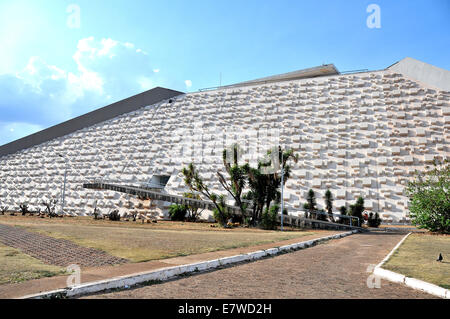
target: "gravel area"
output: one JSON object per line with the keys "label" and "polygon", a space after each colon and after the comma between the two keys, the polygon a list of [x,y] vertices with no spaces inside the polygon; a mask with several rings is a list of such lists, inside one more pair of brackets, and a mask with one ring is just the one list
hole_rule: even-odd
{"label": "gravel area", "polygon": [[6,245],[20,250],[25,253],[42,261],[45,263],[65,267],[71,264],[76,264],[82,267],[94,267],[118,264],[128,262],[128,260],[109,255],[106,252],[95,249],[80,246],[70,241],[62,239],[58,239],[24,230],[18,227],[11,226],[0,224],[0,242]]}

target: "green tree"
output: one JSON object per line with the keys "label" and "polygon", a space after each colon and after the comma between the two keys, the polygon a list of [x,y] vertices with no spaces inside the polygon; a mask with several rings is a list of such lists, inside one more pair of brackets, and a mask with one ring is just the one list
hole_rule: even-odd
{"label": "green tree", "polygon": [[359,225],[357,226],[361,226],[361,224],[363,221],[363,216],[362,214],[364,210],[364,200],[362,197],[358,197],[358,198],[355,204],[351,205],[350,204],[350,208],[349,215],[351,216],[358,217],[359,219]]}
{"label": "green tree", "polygon": [[416,172],[414,180],[410,181],[407,186],[406,192],[410,200],[410,207],[409,207],[412,223],[420,228],[424,228],[433,232],[450,233],[450,162],[447,160],[442,163],[433,162],[435,167],[424,172]]}
{"label": "green tree", "polygon": [[[188,214],[186,219],[189,221],[194,222],[196,222],[199,218],[201,214],[203,211],[203,209],[200,210],[197,206],[195,206],[185,205]],[[197,194],[190,192],[185,192],[184,194],[183,192],[183,197],[199,200],[201,200],[201,198],[199,194]]]}
{"label": "green tree", "polygon": [[277,218],[280,207],[278,204],[277,204],[270,206],[270,210],[266,207],[262,216],[261,224],[263,229],[272,230],[276,229],[277,223]]}
{"label": "green tree", "polygon": [[368,218],[368,223],[369,227],[373,227],[378,228],[381,223],[381,218],[380,218],[378,213],[375,213],[375,216],[371,211]]}
{"label": "green tree", "polygon": [[173,204],[169,206],[169,215],[172,221],[184,221],[186,217],[187,212],[187,208],[185,205]]}
{"label": "green tree", "polygon": [[210,191],[208,186],[204,182],[192,162],[187,167],[182,169],[182,173],[184,176],[184,182],[192,191],[197,192],[201,194],[213,202],[215,208],[213,211],[215,219],[223,226],[225,226],[230,216],[230,214],[225,204],[225,199],[223,195],[218,195]]}
{"label": "green tree", "polygon": [[246,215],[246,210],[248,205],[242,200],[242,193],[245,186],[249,169],[249,164],[239,165],[238,161],[241,150],[238,144],[234,143],[229,149],[223,149],[223,161],[225,169],[229,176],[230,184],[220,172],[216,172],[219,178],[219,181],[224,188],[233,198],[235,202],[235,206],[239,207],[241,211],[241,216],[233,216],[234,221],[242,221]]}
{"label": "green tree", "polygon": [[265,206],[267,210],[269,210],[273,201],[277,204],[279,204],[281,199],[280,186],[281,188],[281,176],[279,171],[272,171],[268,169],[275,166],[275,161],[279,163],[280,167],[284,169],[284,183],[290,178],[291,172],[291,166],[287,163],[290,161],[298,162],[298,155],[294,154],[293,150],[284,150],[279,146],[274,155],[273,150],[268,150],[266,158],[258,160],[258,167],[256,168],[249,167],[248,172],[248,184],[251,191],[244,196],[253,202],[253,206],[252,223],[255,224],[256,222],[261,220],[264,209]]}
{"label": "green tree", "polygon": [[[347,210],[346,206],[341,206],[339,209],[340,215],[346,216],[347,214]],[[340,224],[344,224],[345,222],[345,218],[341,217],[339,217],[339,222]]]}
{"label": "green tree", "polygon": [[334,202],[333,196],[330,190],[328,188],[327,190],[324,197],[325,201],[326,210],[328,214],[328,216],[331,222],[335,222],[333,215],[333,200]]}

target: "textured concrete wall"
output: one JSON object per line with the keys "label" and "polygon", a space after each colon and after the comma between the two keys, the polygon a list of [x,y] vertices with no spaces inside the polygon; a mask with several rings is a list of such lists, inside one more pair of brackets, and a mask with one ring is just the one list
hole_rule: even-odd
{"label": "textured concrete wall", "polygon": [[[153,174],[172,175],[167,186],[168,193],[180,194],[186,190],[179,170],[194,158],[205,181],[215,190],[224,193],[215,176],[216,170],[223,170],[221,154],[224,144],[216,138],[219,132],[242,134],[267,128],[278,129],[281,144],[294,149],[300,156],[299,162],[293,166],[292,176],[286,184],[284,197],[290,211],[300,209],[310,188],[316,191],[319,207],[324,207],[322,197],[328,187],[335,196],[335,208],[355,201],[358,196],[363,196],[369,209],[380,211],[385,219],[399,220],[407,214],[407,201],[403,189],[414,170],[423,168],[435,158],[449,158],[450,124],[449,92],[427,88],[390,70],[289,81],[271,84],[186,94],[175,98],[173,103],[164,102],[137,110],[13,154],[0,158],[0,203],[16,206],[23,200],[37,206],[44,196],[60,196],[65,164],[56,154],[65,153],[70,167],[66,192],[66,207],[77,214],[91,213],[96,198],[103,211],[117,207],[124,211],[128,206],[128,198],[124,195],[108,191],[98,192],[81,188],[82,183],[97,178],[101,178],[129,183],[148,180]],[[194,147],[192,154],[180,149],[182,144]],[[242,135],[238,141],[248,141],[251,137]]]}
{"label": "textured concrete wall", "polygon": [[430,86],[441,90],[450,91],[450,71],[436,67],[427,63],[420,61],[408,57],[404,59],[393,65],[389,69],[393,72],[400,73],[412,79],[429,85]]}
{"label": "textured concrete wall", "polygon": [[68,134],[81,129],[95,124],[115,117],[122,114],[130,112],[148,105],[151,105],[162,100],[170,98],[184,93],[164,88],[158,87],[147,91],[117,102],[67,121],[25,137],[4,145],[0,147],[0,157],[9,154],[19,151]]}

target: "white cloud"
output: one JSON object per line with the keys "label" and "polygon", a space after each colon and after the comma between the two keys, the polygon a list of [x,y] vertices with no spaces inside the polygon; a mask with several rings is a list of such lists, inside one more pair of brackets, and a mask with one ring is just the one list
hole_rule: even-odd
{"label": "white cloud", "polygon": [[160,71],[160,69],[153,69],[154,74],[155,73],[159,73]]}
{"label": "white cloud", "polygon": [[142,90],[148,90],[156,86],[155,85],[153,81],[153,80],[147,77],[143,77],[139,79],[138,82],[139,83]]}
{"label": "white cloud", "polygon": [[4,123],[0,122],[0,145],[8,142],[36,132],[43,129],[41,126],[27,123],[16,122],[8,123]]}
{"label": "white cloud", "polygon": [[192,81],[190,80],[186,80],[184,81],[187,88],[190,88],[192,85]]}
{"label": "white cloud", "polygon": [[[108,39],[97,40],[92,36],[78,41],[76,50],[72,57],[76,66],[75,70],[59,67],[48,63],[40,57],[31,57],[25,67],[19,72],[0,75],[0,112],[1,116],[0,131],[13,133],[8,129],[13,129],[16,135],[27,131],[23,129],[18,130],[16,126],[5,128],[12,123],[21,123],[23,128],[26,123],[29,127],[47,127],[113,102],[152,88],[156,86],[153,80],[156,72],[147,53],[140,49],[136,49],[134,44]],[[0,142],[5,143],[5,137]]]}

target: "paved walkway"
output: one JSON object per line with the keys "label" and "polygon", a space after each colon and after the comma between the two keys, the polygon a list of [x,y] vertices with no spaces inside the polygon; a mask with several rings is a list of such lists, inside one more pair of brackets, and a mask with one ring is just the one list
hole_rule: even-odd
{"label": "paved walkway", "polygon": [[62,239],[58,239],[32,232],[27,231],[22,228],[0,224],[0,242],[6,245],[20,250],[29,255],[49,264],[65,267],[71,264],[76,264],[82,267],[95,267],[118,264],[128,262],[128,260],[110,255],[103,251],[91,248],[80,246],[70,241]]}
{"label": "paved walkway", "polygon": [[342,239],[334,240],[303,250],[215,271],[195,275],[159,284],[115,292],[90,296],[85,298],[370,298],[434,298],[434,296],[414,290],[405,286],[382,280],[380,289],[375,288],[371,289],[367,287],[367,279],[370,274],[366,269],[371,265],[378,264],[401,239],[405,234],[385,233],[359,233]]}
{"label": "paved walkway", "polygon": [[[315,234],[303,236],[288,240],[278,242],[225,250],[172,258],[138,263],[128,263],[110,266],[88,268],[82,269],[81,278],[81,282],[85,283],[107,279],[115,277],[156,270],[162,268],[193,263],[241,254],[255,251],[309,240],[334,234],[341,233],[338,231],[314,230]],[[44,278],[13,284],[0,285],[0,298],[16,298],[32,294],[64,288],[67,286],[67,276],[56,276],[54,277]]]}

